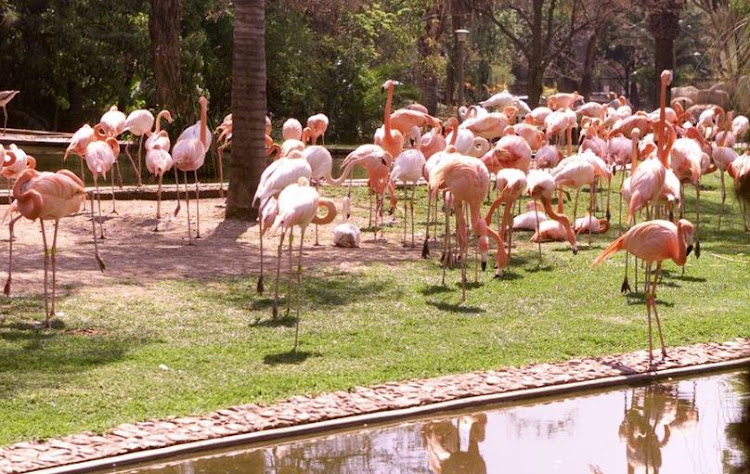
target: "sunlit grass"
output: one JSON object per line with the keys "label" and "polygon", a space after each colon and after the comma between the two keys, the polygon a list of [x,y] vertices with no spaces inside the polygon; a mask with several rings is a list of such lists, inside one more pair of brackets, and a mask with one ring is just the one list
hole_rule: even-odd
{"label": "sunlit grass", "polygon": [[[338,267],[306,266],[302,294],[300,348],[293,354],[295,308],[276,322],[271,320],[271,292],[260,298],[255,293],[256,275],[207,281],[172,280],[134,286],[131,291],[103,292],[82,290],[58,301],[63,323],[53,330],[35,329],[44,308],[38,295],[5,300],[0,326],[0,445],[88,430],[101,431],[123,422],[203,412],[226,406],[254,402],[270,402],[298,394],[323,392],[389,381],[646,349],[645,309],[641,295],[620,296],[624,256],[617,256],[599,267],[591,268],[592,259],[617,235],[617,228],[604,236],[595,236],[590,247],[582,236],[580,253],[574,257],[565,243],[545,244],[541,265],[528,234],[517,233],[512,266],[501,281],[493,279],[491,268],[474,282],[473,251],[469,264],[467,300],[461,304],[460,270],[449,270],[443,287],[436,246],[429,262],[418,259],[424,223],[423,188],[417,210],[418,245],[410,262],[386,261],[345,271]],[[668,346],[750,337],[750,271],[750,235],[743,232],[737,204],[730,199],[721,232],[716,231],[718,208],[718,178],[709,176],[702,192],[701,259],[690,258],[684,275],[670,262],[657,295]],[[359,188],[354,197],[360,214],[366,211],[366,194]],[[399,243],[402,229],[397,225],[386,228],[388,240]],[[324,189],[327,195],[342,196],[345,190]],[[693,200],[688,199],[688,218],[693,219]],[[395,214],[400,223],[402,206]]]}

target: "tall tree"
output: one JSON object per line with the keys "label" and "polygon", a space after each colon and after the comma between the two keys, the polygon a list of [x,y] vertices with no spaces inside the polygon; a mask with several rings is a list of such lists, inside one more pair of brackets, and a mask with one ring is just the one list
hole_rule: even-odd
{"label": "tall tree", "polygon": [[567,50],[574,37],[590,25],[590,19],[580,13],[585,4],[583,0],[464,0],[476,10],[491,19],[511,42],[520,55],[524,58],[528,68],[528,80],[527,91],[530,106],[538,105],[542,90],[543,76],[548,67]]}
{"label": "tall tree", "polygon": [[674,42],[680,32],[680,14],[685,4],[685,0],[646,0],[642,4],[646,14],[647,27],[654,40],[654,73],[653,82],[656,86],[653,99],[655,104],[658,103],[657,97],[659,89],[660,74],[664,70],[674,70],[675,65]]}
{"label": "tall tree", "polygon": [[252,206],[252,200],[265,164],[265,145],[264,141],[265,119],[267,105],[266,98],[265,20],[265,0],[235,0],[235,17],[233,39],[234,43],[233,52],[232,110],[234,126],[226,217],[253,221],[258,215],[258,209]]}
{"label": "tall tree", "polygon": [[167,107],[181,115],[185,112],[185,101],[181,92],[180,36],[182,15],[182,0],[151,0],[152,11],[149,17],[149,35],[151,39],[151,45],[156,91],[156,101],[158,106]]}

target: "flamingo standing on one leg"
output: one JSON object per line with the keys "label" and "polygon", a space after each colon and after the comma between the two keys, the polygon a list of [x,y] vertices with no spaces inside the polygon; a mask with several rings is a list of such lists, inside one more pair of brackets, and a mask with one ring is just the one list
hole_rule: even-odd
{"label": "flamingo standing on one leg", "polygon": [[[659,280],[663,261],[671,259],[679,266],[683,266],[692,248],[693,226],[689,221],[682,219],[676,225],[672,222],[661,220],[647,221],[634,226],[605,249],[594,261],[593,265],[598,265],[619,250],[626,250],[646,262],[646,303],[648,323],[649,355],[649,366],[653,361],[653,349],[651,325],[651,314],[652,308],[659,332],[663,358],[667,357],[664,340],[658,313],[656,309],[656,287]],[[651,266],[656,262],[656,270],[650,281]]]}
{"label": "flamingo standing on one leg", "polygon": [[[124,130],[129,132],[133,135],[139,137],[138,154],[138,164],[137,169],[134,168],[137,178],[139,187],[143,185],[142,180],[142,154],[141,150],[143,143],[143,138],[146,133],[151,131],[154,124],[154,117],[152,113],[145,109],[137,109],[129,114],[126,119]],[[132,158],[129,153],[129,149],[126,145],[126,152],[134,166]]]}
{"label": "flamingo standing on one leg", "polygon": [[[279,278],[283,245],[285,236],[289,232],[290,261],[293,236],[293,226],[299,226],[301,235],[300,239],[297,270],[297,316],[296,321],[294,351],[298,346],[298,340],[300,316],[300,303],[302,268],[302,249],[305,231],[310,223],[325,224],[332,222],[336,215],[336,209],[333,201],[320,197],[315,189],[309,186],[309,181],[305,178],[299,178],[298,182],[287,187],[278,196],[278,214],[271,229],[272,234],[277,229],[281,229],[277,257],[277,275],[275,285],[275,291],[273,307],[273,317],[277,320],[278,314]],[[324,207],[328,210],[324,217],[317,217],[317,207]],[[291,297],[287,295],[287,315],[289,311]]]}
{"label": "flamingo standing on one leg", "polygon": [[[44,249],[44,278],[45,324],[50,327],[50,319],[55,316],[56,282],[56,245],[59,220],[78,211],[86,196],[82,181],[73,173],[68,170],[61,170],[55,173],[47,172],[39,172],[34,169],[26,169],[17,180],[13,190],[15,200],[6,213],[19,212],[21,215],[11,220],[10,224],[11,230],[16,221],[22,216],[32,220],[40,219]],[[54,232],[51,249],[48,247],[44,224],[44,220],[54,220]],[[9,269],[5,289],[6,295],[10,293],[12,269],[12,238],[9,254]],[[96,235],[94,234],[95,254],[100,270],[104,272],[105,266],[98,252]],[[48,269],[51,263],[52,270],[52,286],[51,305],[48,297]],[[93,205],[92,207],[92,225],[93,223]]]}
{"label": "flamingo standing on one leg", "polygon": [[[190,210],[189,194],[187,186],[187,175],[188,171],[193,171],[195,179],[196,198],[197,232],[196,237],[200,239],[200,210],[199,187],[197,171],[204,163],[206,153],[210,145],[208,126],[207,125],[207,110],[208,100],[202,96],[199,98],[200,110],[200,118],[199,122],[185,130],[180,136],[174,146],[172,153],[176,175],[178,169],[183,171],[184,175],[187,207],[188,233],[188,245],[192,245],[192,237],[190,217]],[[198,132],[198,137],[194,136],[194,132],[187,132],[191,127],[196,127]]]}

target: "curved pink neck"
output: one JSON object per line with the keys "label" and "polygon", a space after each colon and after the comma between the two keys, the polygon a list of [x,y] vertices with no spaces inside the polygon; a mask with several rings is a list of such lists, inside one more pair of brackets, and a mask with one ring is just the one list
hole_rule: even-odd
{"label": "curved pink neck", "polygon": [[208,149],[207,132],[206,134],[207,116],[207,104],[205,101],[201,101],[200,123],[200,140],[204,147]]}
{"label": "curved pink neck", "polygon": [[394,85],[392,83],[388,85],[387,98],[384,111],[384,124],[385,136],[389,139],[391,130],[390,126],[390,122],[391,106],[392,102]]}

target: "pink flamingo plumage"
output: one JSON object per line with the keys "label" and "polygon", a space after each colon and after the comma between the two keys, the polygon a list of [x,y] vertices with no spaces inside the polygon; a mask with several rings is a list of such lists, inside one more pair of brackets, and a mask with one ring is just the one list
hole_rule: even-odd
{"label": "pink flamingo plumage", "polygon": [[[648,322],[649,356],[649,365],[653,360],[652,347],[651,314],[652,308],[657,323],[662,349],[662,357],[667,357],[663,335],[658,313],[656,309],[656,287],[660,277],[662,264],[664,260],[672,259],[678,266],[683,266],[692,247],[693,226],[689,221],[682,219],[676,225],[670,221],[654,220],[641,223],[632,227],[609,246],[594,260],[593,265],[598,265],[615,253],[621,250],[629,252],[646,262],[646,303]],[[650,275],[650,268],[656,262],[656,274]]]}
{"label": "pink flamingo plumage", "polygon": [[97,139],[94,129],[89,124],[85,124],[77,130],[73,135],[63,157],[63,161],[65,161],[70,153],[74,153],[80,157],[80,178],[84,183],[85,187],[85,181],[84,164],[86,147],[92,140]]}
{"label": "pink flamingo plumage", "polygon": [[398,156],[403,149],[403,134],[398,130],[392,127],[391,122],[391,110],[394,86],[400,85],[400,82],[388,79],[383,85],[382,89],[387,92],[387,97],[384,112],[384,125],[376,131],[374,138],[374,144],[381,146],[387,152],[393,157]]}
{"label": "pink flamingo plumage", "polygon": [[512,238],[513,206],[518,199],[525,193],[527,188],[526,173],[521,170],[513,168],[506,168],[499,171],[496,176],[495,184],[495,188],[498,192],[498,196],[492,204],[485,218],[487,225],[491,224],[492,215],[495,209],[501,204],[505,205],[504,212],[498,230],[499,235],[505,239],[507,231],[508,252],[506,262],[506,266],[510,265],[512,246]]}
{"label": "pink flamingo plumage", "polygon": [[[549,218],[558,222],[565,228],[567,239],[571,246],[574,255],[577,254],[578,248],[576,237],[569,220],[563,213],[557,213],[552,207],[551,200],[556,186],[554,178],[549,172],[541,170],[530,170],[527,176],[527,189],[530,196],[534,201],[540,200],[545,212]],[[539,247],[539,256],[541,264],[542,255],[540,242]]]}
{"label": "pink flamingo plumage", "polygon": [[[192,237],[190,217],[190,203],[187,185],[188,179],[187,175],[188,171],[194,171],[197,207],[196,205],[197,232],[196,237],[200,239],[200,210],[199,187],[197,171],[204,163],[206,153],[210,145],[209,138],[210,134],[207,123],[207,112],[208,100],[202,95],[199,99],[200,109],[200,118],[199,122],[190,127],[197,127],[198,136],[196,137],[194,132],[187,133],[187,129],[178,138],[172,151],[176,181],[178,187],[177,169],[182,170],[184,174],[187,207],[188,233],[188,245],[192,245]],[[178,195],[178,208],[175,212],[175,216],[179,209],[179,193]]]}
{"label": "pink flamingo plumage", "polygon": [[433,172],[430,178],[429,185],[430,192],[434,193],[439,189],[446,189],[451,193],[455,202],[457,221],[457,235],[462,255],[462,301],[465,301],[466,284],[466,259],[468,243],[467,229],[463,209],[464,204],[468,205],[473,234],[479,238],[478,244],[481,255],[482,268],[486,269],[487,255],[489,248],[489,237],[493,238],[497,244],[496,270],[495,277],[501,278],[506,258],[504,243],[501,236],[488,227],[485,221],[480,214],[480,208],[489,188],[490,175],[485,165],[479,159],[459,155],[455,155],[439,164]]}
{"label": "pink flamingo plumage", "polygon": [[[103,219],[101,215],[101,198],[98,185],[98,179],[101,174],[106,180],[106,174],[111,171],[113,167],[120,150],[118,140],[113,137],[109,136],[104,139],[97,139],[92,141],[87,145],[84,157],[87,165],[92,174],[95,186],[97,197],[97,204],[100,221],[100,229],[101,233],[100,238],[104,239],[103,224]],[[112,190],[113,212],[116,212],[115,205],[114,182],[114,172],[112,175]],[[99,130],[101,125],[97,125],[94,130]],[[100,135],[95,132],[98,137]]]}
{"label": "pink flamingo plumage", "polygon": [[[13,200],[10,191],[10,185],[11,181],[15,180],[28,168],[36,169],[36,159],[28,155],[20,148],[13,144],[11,144],[8,149],[3,152],[0,147],[0,157],[2,157],[2,168],[0,168],[0,175],[6,178],[8,185],[8,194],[9,203]],[[7,159],[2,156],[7,156]]]}
{"label": "pink flamingo plumage", "polygon": [[[309,186],[309,181],[302,176],[297,182],[285,188],[278,196],[278,213],[270,230],[273,234],[277,229],[281,231],[277,256],[277,267],[273,308],[273,317],[277,320],[278,314],[279,280],[284,237],[289,233],[290,262],[291,262],[293,227],[296,226],[300,228],[300,239],[297,270],[297,312],[294,349],[296,351],[298,344],[298,340],[300,316],[300,302],[302,267],[302,249],[305,231],[310,223],[322,225],[332,222],[336,215],[336,209],[332,200],[321,198],[316,190]],[[318,207],[324,207],[327,211],[326,215],[322,217],[317,216]],[[291,298],[288,294],[287,299],[287,314],[289,313]]]}
{"label": "pink flamingo plumage", "polygon": [[[151,131],[155,120],[153,115],[149,110],[143,109],[138,109],[133,111],[127,116],[125,124],[124,131],[128,131],[133,135],[139,137],[138,154],[138,167],[134,170],[137,176],[138,186],[142,186],[142,155],[141,150],[143,143],[144,136]],[[130,158],[129,150],[126,145],[126,153]],[[132,156],[131,161],[132,164]]]}
{"label": "pink flamingo plumage", "polygon": [[324,136],[327,130],[329,123],[329,118],[324,114],[321,113],[310,116],[307,121],[307,125],[311,130],[311,144],[314,145],[317,143],[317,139],[321,137],[322,144],[325,145]]}
{"label": "pink flamingo plumage", "polygon": [[[29,168],[23,172],[16,182],[13,191],[15,200],[6,213],[6,217],[13,212],[17,212],[21,215],[10,221],[11,234],[15,222],[23,216],[31,220],[40,219],[44,247],[45,323],[50,328],[50,319],[55,316],[56,278],[56,245],[59,220],[78,211],[86,196],[82,181],[73,173],[67,170],[61,170],[55,173],[47,172],[42,172]],[[44,220],[54,220],[54,232],[51,249],[48,247],[44,224]],[[5,287],[5,295],[10,293],[12,274],[12,238],[10,244],[8,277]],[[96,235],[94,235],[95,251],[95,256],[101,271],[105,269],[104,263],[99,255]],[[52,270],[52,286],[51,305],[48,298],[48,269],[51,263]],[[92,227],[95,232],[92,205]]]}

